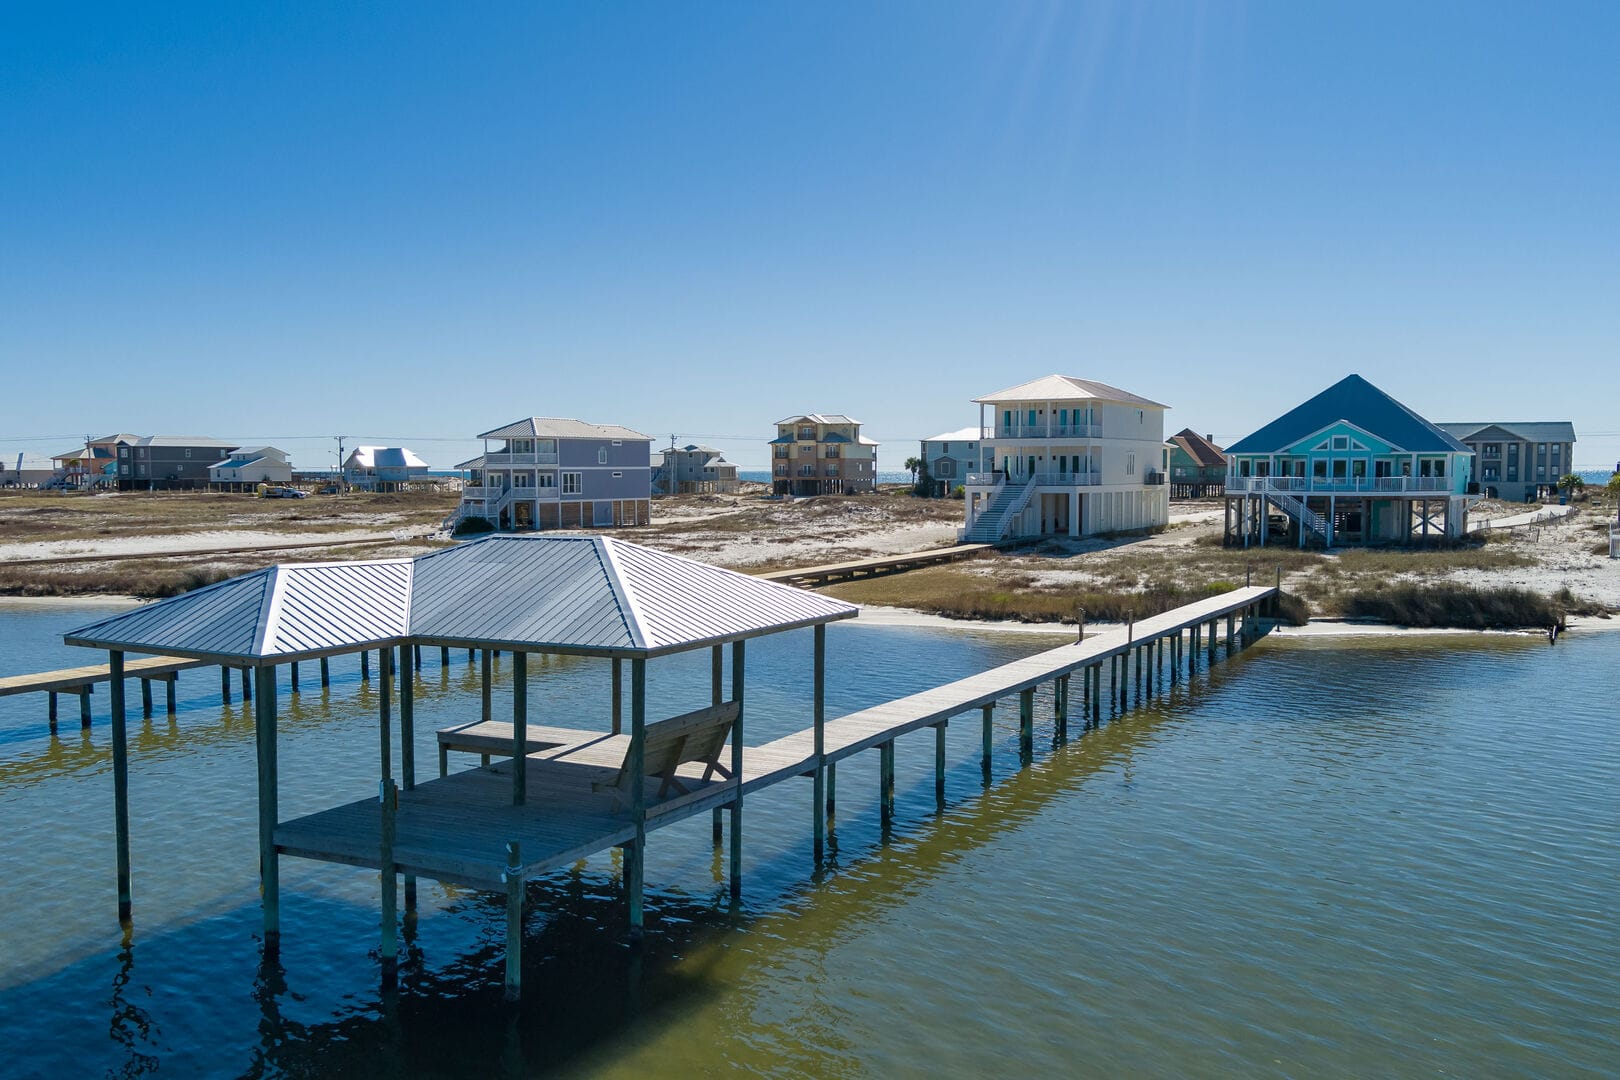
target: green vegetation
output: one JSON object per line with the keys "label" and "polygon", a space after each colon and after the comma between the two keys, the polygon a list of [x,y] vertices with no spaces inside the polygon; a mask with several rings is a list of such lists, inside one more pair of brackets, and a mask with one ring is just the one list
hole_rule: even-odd
{"label": "green vegetation", "polygon": [[1395,625],[1421,628],[1510,629],[1562,627],[1568,614],[1601,614],[1603,609],[1581,602],[1566,588],[1550,598],[1523,588],[1506,587],[1487,589],[1448,583],[1432,585],[1398,585],[1348,597],[1343,612],[1346,617],[1372,619]]}
{"label": "green vegetation", "polygon": [[1564,492],[1566,499],[1573,500],[1574,494],[1585,489],[1585,480],[1573,471],[1560,477],[1558,484],[1559,489]]}

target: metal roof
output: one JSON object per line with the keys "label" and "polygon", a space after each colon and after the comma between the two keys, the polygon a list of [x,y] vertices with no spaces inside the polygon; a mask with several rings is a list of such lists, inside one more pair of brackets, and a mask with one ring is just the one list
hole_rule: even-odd
{"label": "metal roof", "polygon": [[1268,454],[1282,450],[1341,421],[1349,423],[1406,452],[1470,453],[1469,449],[1444,430],[1420,416],[1360,376],[1352,374],[1228,448],[1227,454]]}
{"label": "metal roof", "polygon": [[1166,405],[1104,383],[1067,376],[1052,374],[972,400],[979,404],[994,404],[1033,401],[1098,400],[1144,407],[1167,409]]}
{"label": "metal roof", "polygon": [[135,445],[142,447],[197,448],[216,448],[228,451],[236,449],[240,444],[201,436],[179,436],[156,435],[139,438]]}
{"label": "metal roof", "polygon": [[603,536],[492,536],[409,559],[277,566],[118,615],[65,634],[67,644],[186,656],[243,665],[347,651],[398,640],[432,640],[539,651],[651,655],[853,617],[858,608],[823,596]]}
{"label": "metal roof", "polygon": [[1577,440],[1572,422],[1567,421],[1549,422],[1507,422],[1497,421],[1477,423],[1441,423],[1436,426],[1461,441],[1468,441],[1478,434],[1492,428],[1497,428],[1520,441],[1531,442],[1551,442],[1572,443]]}
{"label": "metal roof", "polygon": [[935,435],[921,440],[925,443],[942,442],[966,442],[979,441],[990,437],[990,429],[973,426]]}
{"label": "metal roof", "polygon": [[359,446],[351,454],[345,467],[372,468],[403,468],[428,469],[427,463],[407,448],[401,447],[367,446]]}
{"label": "metal roof", "polygon": [[478,439],[544,438],[609,438],[651,441],[650,437],[623,426],[598,424],[567,418],[532,417],[512,422],[502,427],[479,434]]}
{"label": "metal roof", "polygon": [[861,422],[843,414],[802,414],[777,421],[778,426],[803,422],[808,422],[821,425],[855,425],[859,426]]}

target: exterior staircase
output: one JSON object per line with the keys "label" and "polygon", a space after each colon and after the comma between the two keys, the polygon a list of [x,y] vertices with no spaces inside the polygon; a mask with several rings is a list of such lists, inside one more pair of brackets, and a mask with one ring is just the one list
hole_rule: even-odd
{"label": "exterior staircase", "polygon": [[994,544],[1002,540],[1012,520],[1027,506],[1035,491],[1036,483],[1034,479],[1024,484],[1004,483],[998,489],[989,507],[979,516],[963,538],[965,542]]}
{"label": "exterior staircase", "polygon": [[1301,547],[1307,531],[1318,536],[1325,546],[1329,543],[1328,524],[1324,516],[1312,510],[1300,499],[1290,494],[1274,490],[1267,490],[1264,494],[1265,499],[1282,510],[1300,524]]}

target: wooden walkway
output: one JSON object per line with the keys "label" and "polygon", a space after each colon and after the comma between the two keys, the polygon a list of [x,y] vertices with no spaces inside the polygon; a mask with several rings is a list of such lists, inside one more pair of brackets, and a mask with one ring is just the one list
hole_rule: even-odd
{"label": "wooden walkway", "polygon": [[[943,726],[953,717],[978,711],[984,725],[984,755],[989,761],[991,710],[1003,699],[1018,697],[1021,733],[1027,742],[1033,727],[1033,697],[1037,686],[1054,683],[1060,728],[1070,718],[1069,678],[1081,672],[1084,685],[1076,718],[1090,724],[1102,716],[1105,683],[1124,709],[1132,678],[1151,697],[1166,678],[1175,682],[1204,653],[1215,659],[1224,620],[1228,652],[1257,637],[1259,608],[1276,594],[1273,587],[1245,587],[924,691],[824,722],[819,755],[815,727],[741,751],[742,770],[737,780],[701,780],[702,765],[684,765],[678,772],[690,792],[660,799],[654,777],[644,786],[646,832],[719,808],[791,778],[817,775],[817,770],[874,747],[883,754],[884,814],[892,813],[894,741],[926,727],[941,731],[936,744],[936,783],[944,783]],[[402,872],[484,888],[505,889],[507,843],[520,843],[522,876],[529,877],[635,839],[632,814],[594,786],[608,783],[626,758],[630,736],[535,725],[526,727],[525,804],[513,805],[512,722],[489,720],[438,731],[442,772],[449,752],[473,752],[500,760],[418,784],[399,793],[392,861]],[[372,797],[276,825],[274,843],[278,853],[374,868],[383,866],[380,802]]]}
{"label": "wooden walkway", "polygon": [[989,544],[960,544],[955,546],[896,555],[883,556],[772,572],[758,575],[761,579],[806,587],[824,585],[838,581],[882,575],[971,558],[994,548]]}

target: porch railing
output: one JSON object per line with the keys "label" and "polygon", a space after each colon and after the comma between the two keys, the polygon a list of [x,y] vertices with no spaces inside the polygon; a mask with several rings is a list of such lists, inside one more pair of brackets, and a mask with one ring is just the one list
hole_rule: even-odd
{"label": "porch railing", "polygon": [[1225,489],[1231,493],[1333,493],[1368,494],[1391,493],[1450,493],[1454,477],[1357,477],[1335,478],[1311,477],[1247,477],[1227,476]]}

